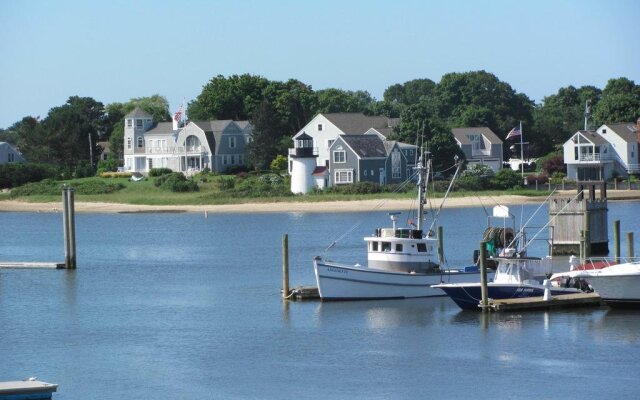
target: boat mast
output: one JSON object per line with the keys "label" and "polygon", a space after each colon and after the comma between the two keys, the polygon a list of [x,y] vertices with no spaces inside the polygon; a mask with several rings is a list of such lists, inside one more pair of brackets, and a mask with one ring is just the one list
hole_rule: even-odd
{"label": "boat mast", "polygon": [[426,177],[428,172],[429,160],[430,152],[424,152],[421,148],[421,153],[419,158],[418,163],[415,168],[417,172],[418,178],[417,186],[418,188],[418,216],[417,229],[422,231],[423,227],[423,217],[425,200],[426,190]]}

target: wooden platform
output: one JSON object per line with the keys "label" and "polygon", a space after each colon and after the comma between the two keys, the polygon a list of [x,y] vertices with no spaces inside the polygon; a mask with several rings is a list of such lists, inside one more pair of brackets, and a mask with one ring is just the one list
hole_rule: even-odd
{"label": "wooden platform", "polygon": [[0,261],[0,269],[61,269],[65,268],[65,263],[41,262],[12,262]]}
{"label": "wooden platform", "polygon": [[13,400],[16,399],[24,400],[47,399],[52,399],[52,393],[57,391],[58,385],[35,380],[35,378],[30,378],[34,380],[0,382],[0,400],[9,399]]}
{"label": "wooden platform", "polygon": [[596,293],[577,293],[579,294],[558,295],[547,301],[543,300],[543,297],[536,297],[496,300],[492,301],[489,306],[492,311],[504,312],[505,311],[525,311],[544,310],[575,307],[600,306],[601,302],[600,296]]}

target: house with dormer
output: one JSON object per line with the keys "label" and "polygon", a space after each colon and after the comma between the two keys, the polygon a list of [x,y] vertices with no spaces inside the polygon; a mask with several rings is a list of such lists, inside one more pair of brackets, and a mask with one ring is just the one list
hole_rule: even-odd
{"label": "house with dormer", "polygon": [[6,142],[0,142],[0,164],[7,164],[25,162],[23,155],[14,147],[10,144]]}
{"label": "house with dormer", "polygon": [[137,108],[125,116],[124,151],[124,170],[145,173],[154,168],[168,168],[176,172],[193,173],[207,168],[212,171],[223,173],[233,167],[246,166],[246,152],[252,129],[251,124],[247,121],[218,120],[210,121],[191,121],[180,127],[176,121],[155,123],[151,115],[139,108]]}
{"label": "house with dormer", "polygon": [[581,130],[572,135],[563,145],[564,162],[567,166],[567,178],[580,181],[591,180],[607,180],[617,176],[625,177],[631,174],[640,173],[640,167],[638,156],[638,148],[640,141],[640,120],[635,123],[604,124],[595,131],[589,131]]}
{"label": "house with dormer", "polygon": [[463,152],[467,161],[467,166],[472,166],[478,164],[489,166],[495,172],[499,171],[502,167],[503,163],[503,143],[492,130],[487,127],[464,127],[462,128],[453,128],[452,132],[457,144]]}

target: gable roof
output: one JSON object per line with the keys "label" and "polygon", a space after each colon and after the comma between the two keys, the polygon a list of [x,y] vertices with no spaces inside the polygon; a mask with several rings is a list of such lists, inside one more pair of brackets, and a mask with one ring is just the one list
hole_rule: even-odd
{"label": "gable roof", "polygon": [[638,141],[637,133],[637,128],[635,123],[629,122],[624,123],[605,124],[606,127],[613,131],[624,140],[628,143],[633,143]]}
{"label": "gable roof", "polygon": [[152,118],[152,115],[148,113],[136,105],[135,109],[126,115],[125,118]]}
{"label": "gable roof", "polygon": [[358,157],[363,158],[373,158],[386,157],[387,154],[384,143],[380,138],[374,135],[342,135],[341,137],[346,144],[355,152]]}
{"label": "gable roof", "polygon": [[580,130],[569,139],[571,141],[579,134],[586,138],[588,140],[595,145],[598,145],[606,144],[610,143],[603,138],[595,131],[590,131]]}
{"label": "gable roof", "polygon": [[173,123],[171,122],[161,122],[153,125],[152,128],[145,132],[145,135],[152,134],[173,134],[174,132],[173,127]]}
{"label": "gable roof", "polygon": [[462,144],[472,144],[467,135],[476,134],[480,134],[488,140],[492,144],[502,144],[502,141],[492,130],[487,127],[464,127],[460,128],[454,128],[451,130],[455,138]]}
{"label": "gable roof", "polygon": [[388,130],[392,129],[391,123],[397,123],[397,119],[390,119],[385,116],[367,116],[361,113],[328,113],[322,115],[342,131],[345,135],[359,135],[363,134],[371,128],[374,128],[384,134],[381,130]]}

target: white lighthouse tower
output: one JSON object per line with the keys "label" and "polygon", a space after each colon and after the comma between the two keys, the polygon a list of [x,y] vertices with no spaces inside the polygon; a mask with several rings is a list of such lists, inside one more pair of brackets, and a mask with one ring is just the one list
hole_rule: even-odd
{"label": "white lighthouse tower", "polygon": [[315,185],[315,180],[313,174],[316,167],[316,160],[318,156],[317,148],[314,148],[312,137],[303,132],[303,133],[294,140],[294,148],[289,150],[289,170],[291,177],[291,191],[295,194],[307,194]]}

